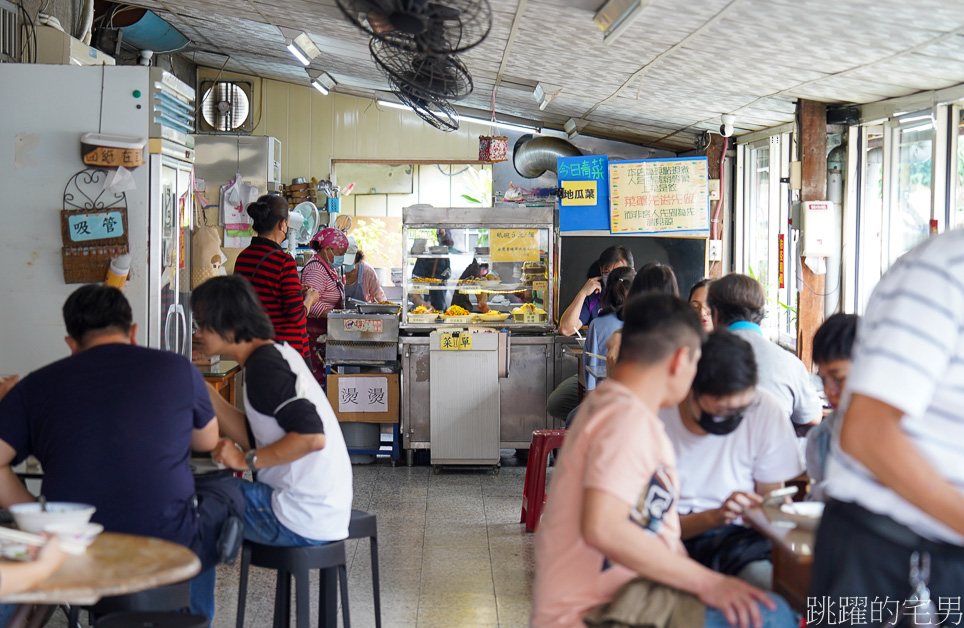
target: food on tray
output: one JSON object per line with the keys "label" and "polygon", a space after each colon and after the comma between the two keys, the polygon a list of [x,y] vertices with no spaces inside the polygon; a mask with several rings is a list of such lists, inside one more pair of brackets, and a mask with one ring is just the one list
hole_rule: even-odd
{"label": "food on tray", "polygon": [[453,305],[444,312],[443,316],[467,316],[471,314],[468,310],[457,305]]}
{"label": "food on tray", "polygon": [[500,279],[501,278],[497,275],[492,273],[488,273],[483,279],[486,281],[499,281]]}
{"label": "food on tray", "polygon": [[412,281],[416,283],[427,283],[438,284],[446,282],[444,279],[432,278],[416,277],[412,276]]}
{"label": "food on tray", "polygon": [[420,305],[412,310],[409,314],[421,315],[425,314],[436,313],[434,309],[430,306]]}
{"label": "food on tray", "polygon": [[461,279],[457,282],[460,284],[476,284],[482,281],[482,279],[475,277],[470,277]]}
{"label": "food on tray", "polygon": [[512,313],[521,315],[526,314],[546,314],[546,311],[536,306],[532,303],[528,303],[516,308],[513,308]]}

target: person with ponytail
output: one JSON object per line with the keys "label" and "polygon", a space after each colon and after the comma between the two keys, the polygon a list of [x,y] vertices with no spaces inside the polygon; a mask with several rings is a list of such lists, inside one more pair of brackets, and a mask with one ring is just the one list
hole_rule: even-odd
{"label": "person with ponytail", "polygon": [[238,257],[234,272],[250,281],[274,327],[274,339],[288,344],[307,359],[309,354],[306,331],[307,311],[315,304],[319,296],[316,290],[303,290],[295,261],[285,250],[282,245],[287,237],[289,226],[288,203],[279,195],[263,195],[255,202],[248,205],[247,211],[253,220],[253,228],[257,235]]}
{"label": "person with ponytail", "polygon": [[343,308],[345,300],[345,285],[339,273],[342,271],[349,242],[345,233],[338,228],[324,228],[311,239],[310,246],[315,253],[306,263],[302,272],[302,281],[304,285],[317,291],[319,295],[319,299],[308,312],[307,328],[312,370],[319,383],[327,390],[327,385],[324,364],[325,341],[318,343],[318,338],[327,334],[327,318],[330,311]]}

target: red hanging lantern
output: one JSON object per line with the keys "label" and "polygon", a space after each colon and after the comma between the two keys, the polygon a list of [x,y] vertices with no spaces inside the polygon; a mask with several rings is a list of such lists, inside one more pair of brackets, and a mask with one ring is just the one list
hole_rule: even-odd
{"label": "red hanging lantern", "polygon": [[502,136],[488,137],[490,136],[479,136],[479,161],[496,162],[507,161],[508,143],[508,137]]}

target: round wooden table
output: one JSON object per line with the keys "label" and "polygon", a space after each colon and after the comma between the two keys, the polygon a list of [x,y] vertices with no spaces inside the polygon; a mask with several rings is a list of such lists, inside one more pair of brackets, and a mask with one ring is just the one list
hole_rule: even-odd
{"label": "round wooden table", "polygon": [[102,598],[138,592],[186,580],[198,574],[200,570],[200,561],[192,551],[183,546],[155,538],[113,533],[102,533],[83,555],[71,555],[53,575],[32,589],[0,599],[1,603],[38,604],[48,605],[65,604],[85,606],[93,605]]}

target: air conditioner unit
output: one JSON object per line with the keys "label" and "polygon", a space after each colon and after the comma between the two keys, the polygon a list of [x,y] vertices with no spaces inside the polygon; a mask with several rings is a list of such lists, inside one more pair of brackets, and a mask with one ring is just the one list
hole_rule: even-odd
{"label": "air conditioner unit", "polygon": [[38,25],[36,28],[37,62],[44,64],[75,65],[81,66],[92,65],[115,65],[115,60],[110,56],[85,44],[81,41],[52,26]]}
{"label": "air conditioner unit", "polygon": [[253,130],[253,85],[251,81],[203,80],[201,84],[201,106],[199,110],[197,128],[200,133],[213,133],[250,134]]}

